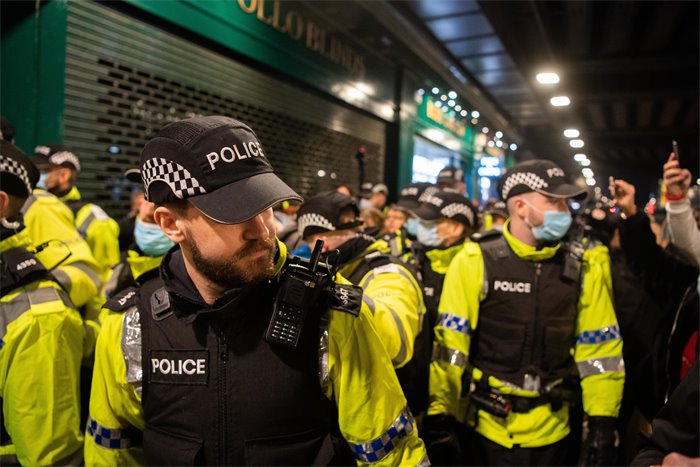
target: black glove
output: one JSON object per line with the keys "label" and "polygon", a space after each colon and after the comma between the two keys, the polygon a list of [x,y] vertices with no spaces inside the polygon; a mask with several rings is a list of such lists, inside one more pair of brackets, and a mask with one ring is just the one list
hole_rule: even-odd
{"label": "black glove", "polygon": [[453,416],[444,414],[425,416],[423,422],[423,427],[420,433],[425,443],[429,458],[432,465],[462,465],[462,450],[458,434],[457,426],[458,422]]}
{"label": "black glove", "polygon": [[588,427],[588,434],[583,444],[578,464],[580,466],[607,466],[615,464],[617,452],[617,446],[619,443],[619,437],[616,428],[616,418],[603,416],[589,416],[587,421]]}

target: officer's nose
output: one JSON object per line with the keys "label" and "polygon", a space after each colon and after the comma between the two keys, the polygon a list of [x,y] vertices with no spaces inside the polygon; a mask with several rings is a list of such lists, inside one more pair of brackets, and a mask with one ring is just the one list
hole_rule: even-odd
{"label": "officer's nose", "polygon": [[256,216],[243,223],[243,236],[245,240],[265,240],[270,238],[271,233],[265,221],[264,213]]}

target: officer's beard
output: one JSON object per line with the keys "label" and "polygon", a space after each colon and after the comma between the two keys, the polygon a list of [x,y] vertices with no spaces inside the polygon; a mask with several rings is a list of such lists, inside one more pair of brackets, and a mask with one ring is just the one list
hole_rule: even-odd
{"label": "officer's beard", "polygon": [[[257,283],[274,275],[275,267],[274,259],[276,251],[276,241],[274,237],[267,240],[258,240],[249,242],[230,257],[205,257],[192,237],[187,235],[183,246],[189,250],[193,264],[198,272],[214,283],[228,290],[234,288]],[[247,259],[248,256],[261,250],[265,253],[253,259]]]}

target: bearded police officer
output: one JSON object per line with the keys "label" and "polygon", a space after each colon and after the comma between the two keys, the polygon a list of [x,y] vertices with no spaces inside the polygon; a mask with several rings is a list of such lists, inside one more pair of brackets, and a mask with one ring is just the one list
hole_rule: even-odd
{"label": "bearded police officer", "polygon": [[[430,403],[425,428],[429,452],[483,465],[560,465],[566,462],[566,438],[569,433],[569,400],[573,398],[563,383],[572,372],[580,382],[588,432],[582,449],[581,464],[610,466],[614,461],[616,437],[615,424],[620,405],[624,380],[621,338],[611,299],[611,282],[607,249],[602,246],[585,247],[576,241],[567,246],[559,242],[572,224],[567,199],[585,197],[585,190],[566,183],[564,171],[550,161],[533,160],[512,167],[499,182],[499,193],[507,203],[511,217],[505,224],[502,236],[489,236],[479,243],[467,243],[451,264],[446,276],[441,301],[430,378]],[[465,423],[475,431],[476,448],[466,453],[454,434]],[[469,394],[468,410],[463,409],[461,394]]]}
{"label": "bearded police officer", "polygon": [[0,140],[0,395],[2,422],[0,426],[0,465],[81,465],[83,438],[80,421],[79,389],[80,371],[85,333],[81,317],[67,294],[39,259],[46,245],[33,245],[22,220],[20,209],[39,179],[39,173],[27,156],[9,142]]}
{"label": "bearded police officer", "polygon": [[163,257],[159,277],[114,296],[106,306],[114,311],[105,320],[98,343],[86,443],[86,464],[134,464],[303,465],[358,462],[398,465],[427,463],[426,454],[387,354],[375,330],[360,289],[335,276],[327,263],[289,258],[283,243],[275,240],[272,207],[285,199],[302,199],[274,174],[265,152],[252,129],[230,117],[196,117],[167,125],[145,145],[141,155],[141,170],[148,199],[157,205],[153,219],[176,245]]}

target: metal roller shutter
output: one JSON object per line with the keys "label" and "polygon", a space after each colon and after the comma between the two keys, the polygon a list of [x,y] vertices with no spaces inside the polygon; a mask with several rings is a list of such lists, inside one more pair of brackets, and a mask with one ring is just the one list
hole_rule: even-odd
{"label": "metal roller shutter", "polygon": [[256,131],[277,173],[302,195],[310,195],[339,183],[357,183],[357,166],[353,156],[359,146],[367,146],[367,173],[378,179],[382,179],[384,162],[385,123],[326,100],[322,97],[263,73],[134,18],[95,2],[68,2],[68,18],[65,111],[65,142],[80,155],[84,169],[77,182],[84,197],[101,205],[114,216],[122,213],[128,208],[130,187],[121,175],[125,169],[137,166],[140,150],[145,142],[168,122],[196,115],[225,114],[246,122]]}

